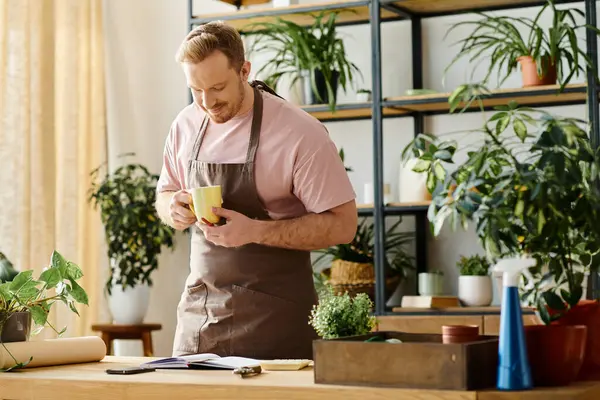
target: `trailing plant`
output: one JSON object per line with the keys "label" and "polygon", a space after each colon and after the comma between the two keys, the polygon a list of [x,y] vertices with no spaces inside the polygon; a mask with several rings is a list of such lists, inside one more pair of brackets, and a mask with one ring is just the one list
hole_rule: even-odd
{"label": "trailing plant", "polygon": [[482,134],[483,140],[466,148],[466,161],[455,162],[457,142],[421,133],[404,149],[403,158],[416,157],[415,171],[427,174],[427,187],[433,198],[428,214],[434,235],[438,236],[445,221],[449,221],[455,231],[460,223],[466,230],[470,221],[475,223],[477,234],[490,259],[519,255],[528,255],[537,259],[537,265],[528,272],[532,276],[522,297],[531,299],[536,304],[542,320],[547,323],[559,318],[581,300],[584,272],[591,269],[596,270],[598,263],[596,259],[600,245],[600,166],[598,154],[591,145],[584,121],[554,116],[543,111],[518,106],[515,102],[497,108],[497,113],[487,120],[482,128],[466,134]]}
{"label": "trailing plant", "polygon": [[309,319],[309,323],[320,337],[324,339],[331,339],[350,336],[363,335],[371,332],[375,325],[376,319],[371,314],[373,303],[366,293],[360,293],[353,297],[346,293],[337,295],[329,288],[326,295],[322,297],[317,305],[313,306]]}
{"label": "trailing plant", "polygon": [[[345,244],[341,244],[324,249],[317,250],[316,253],[320,253],[313,263],[315,266],[326,260],[334,260],[338,259],[351,262],[374,264],[374,225],[370,223],[364,218],[358,226],[354,239],[349,243]],[[400,232],[396,231],[397,227],[401,224],[402,220],[400,217],[385,233],[384,250],[386,255],[384,261],[386,277],[397,276],[404,278],[408,275],[409,271],[414,269],[414,257],[407,253],[402,247],[411,242],[414,238],[414,232]]]}
{"label": "trailing plant", "polygon": [[277,17],[274,22],[265,22],[251,23],[244,28],[244,33],[254,39],[249,47],[248,55],[258,52],[275,52],[257,72],[257,76],[264,72],[269,75],[263,80],[270,86],[275,88],[282,77],[290,76],[290,89],[302,76],[304,71],[308,71],[310,75],[310,82],[312,90],[320,101],[325,101],[319,94],[316,84],[316,73],[322,73],[325,83],[329,108],[333,111],[336,105],[336,97],[334,87],[334,75],[338,73],[338,81],[341,88],[345,91],[354,80],[356,74],[362,75],[355,63],[348,60],[343,40],[336,31],[336,20],[339,12],[325,11],[315,14],[310,14],[312,25],[305,26]]}
{"label": "trailing plant", "polygon": [[[54,330],[60,337],[66,330],[66,326],[59,331],[48,321],[48,316],[54,304],[61,301],[74,313],[79,316],[77,304],[88,305],[88,296],[86,292],[77,282],[84,275],[78,265],[66,259],[58,252],[54,251],[51,257],[49,267],[42,272],[36,280],[33,275],[33,270],[25,270],[18,273],[12,281],[0,283],[0,332],[3,332],[5,324],[14,313],[21,312],[29,312],[36,327],[31,335],[36,335],[47,326]],[[3,342],[3,346],[16,363],[4,371],[25,367],[31,361],[32,357],[26,362],[19,362],[10,352]]]}
{"label": "trailing plant", "polygon": [[467,257],[462,255],[457,263],[460,273],[460,275],[467,276],[487,276],[489,272],[490,264],[486,257],[477,254]]}
{"label": "trailing plant", "polygon": [[141,284],[153,285],[151,274],[158,268],[158,257],[161,253],[163,247],[174,248],[173,238],[175,230],[161,222],[155,208],[156,194],[156,186],[159,176],[151,173],[145,166],[133,163],[121,166],[112,173],[105,173],[100,179],[99,172],[104,164],[92,171],[93,182],[90,191],[89,200],[95,208],[100,207],[101,217],[105,230],[105,235],[108,246],[107,254],[111,262],[111,275],[105,285],[109,295],[113,285],[121,285],[123,289]]}
{"label": "trailing plant", "polygon": [[[553,1],[548,0],[533,19],[528,17],[493,16],[482,12],[475,13],[482,18],[474,21],[463,21],[452,25],[446,33],[446,37],[456,29],[465,26],[472,28],[470,35],[454,44],[460,44],[460,50],[446,68],[444,74],[460,59],[468,57],[470,63],[474,63],[471,73],[471,81],[481,62],[489,62],[489,66],[480,84],[487,85],[493,73],[497,74],[498,88],[517,68],[519,58],[530,56],[536,62],[538,75],[543,77],[551,67],[556,67],[557,76],[561,92],[573,77],[582,73],[585,77],[588,67],[595,72],[593,64],[585,49],[579,46],[577,35],[578,31],[588,29],[598,34],[600,30],[588,24],[577,24],[576,17],[585,17],[583,12],[575,8],[565,9],[557,9]],[[548,10],[552,13],[551,26],[544,30],[540,24],[541,17]],[[526,37],[520,33],[524,30],[529,32]]]}

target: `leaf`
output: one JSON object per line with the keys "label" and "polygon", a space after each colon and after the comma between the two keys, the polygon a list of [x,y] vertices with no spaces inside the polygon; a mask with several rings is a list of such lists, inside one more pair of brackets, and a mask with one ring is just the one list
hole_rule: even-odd
{"label": "leaf", "polygon": [[433,157],[445,161],[451,161],[452,157],[452,154],[447,150],[439,150],[434,153]]}
{"label": "leaf", "polygon": [[499,135],[506,130],[507,127],[510,122],[510,117],[511,116],[507,115],[506,116],[499,120],[496,125],[496,135]]}
{"label": "leaf", "polygon": [[32,318],[37,325],[44,326],[46,323],[48,314],[46,312],[40,305],[35,305],[31,307],[29,307],[29,308]]}
{"label": "leaf", "polygon": [[24,270],[26,271],[21,271],[13,280],[10,284],[9,288],[11,292],[16,292],[29,282],[31,282],[32,278],[33,270]]}
{"label": "leaf", "polygon": [[566,299],[568,303],[571,307],[574,307],[580,300],[583,294],[583,290],[581,286],[578,285],[571,289],[573,290],[572,291],[567,299]]}
{"label": "leaf", "polygon": [[79,266],[74,263],[70,261],[67,263],[66,274],[65,278],[73,280],[77,280],[84,276]]}
{"label": "leaf", "polygon": [[513,125],[516,135],[520,138],[522,142],[526,142],[525,141],[527,137],[527,130],[526,126],[523,121],[519,119],[515,119],[513,123]]}
{"label": "leaf", "polygon": [[412,171],[417,172],[424,172],[428,170],[431,164],[431,161],[430,161],[419,159],[415,164],[412,169]]}
{"label": "leaf", "polygon": [[542,297],[539,297],[537,303],[537,311],[539,314],[540,318],[543,322],[543,323],[547,325],[550,323],[551,319],[549,312],[546,307],[546,304],[542,301]]}
{"label": "leaf", "polygon": [[71,287],[70,293],[74,300],[79,303],[83,304],[88,305],[88,297],[86,293],[82,287],[73,280],[71,280],[71,284],[72,288]]}
{"label": "leaf", "polygon": [[42,272],[39,279],[41,279],[39,280],[46,283],[48,289],[54,288],[61,280],[61,276],[60,271],[58,268],[49,268]]}
{"label": "leaf", "polygon": [[444,168],[439,162],[435,162],[434,165],[434,172],[436,176],[440,181],[444,181],[446,176],[446,172]]}
{"label": "leaf", "polygon": [[553,292],[551,292],[547,291],[542,294],[543,297],[548,306],[553,310],[562,311],[566,309],[564,302],[558,295]]}
{"label": "leaf", "polygon": [[67,262],[65,258],[58,252],[54,250],[51,256],[51,267],[58,268],[66,268]]}

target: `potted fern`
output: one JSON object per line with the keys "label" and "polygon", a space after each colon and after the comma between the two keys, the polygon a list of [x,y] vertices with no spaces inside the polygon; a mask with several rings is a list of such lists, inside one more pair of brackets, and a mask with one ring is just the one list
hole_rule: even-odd
{"label": "potted fern", "polygon": [[162,223],[155,209],[156,193],[156,186],[159,176],[150,172],[146,167],[140,164],[133,163],[120,166],[113,172],[100,175],[100,169],[104,164],[92,171],[93,182],[89,194],[89,200],[95,208],[99,208],[104,226],[111,272],[104,286],[109,297],[109,307],[115,323],[126,324],[138,324],[142,322],[147,310],[149,299],[149,290],[153,283],[152,274],[158,267],[158,258],[164,248],[174,248],[174,229]]}
{"label": "potted fern", "polygon": [[[347,292],[353,296],[359,293],[365,293],[374,300],[375,273],[374,268],[374,233],[373,224],[364,219],[359,223],[355,237],[350,243],[337,245],[326,249],[317,250],[318,255],[313,264],[317,270],[324,261],[326,266],[320,272],[327,284],[331,286],[336,294]],[[386,290],[389,294],[414,268],[414,257],[408,254],[403,247],[414,239],[414,232],[401,232],[395,231],[402,221],[400,217],[386,232],[384,247],[386,253],[384,258]]]}
{"label": "potted fern", "polygon": [[[460,50],[447,67],[445,73],[459,60],[466,57],[472,63],[479,65],[482,61],[489,62],[488,69],[480,84],[487,85],[492,74],[497,74],[498,88],[521,65],[523,86],[551,85],[559,82],[561,92],[574,76],[585,75],[588,68],[593,68],[593,64],[587,54],[585,47],[580,47],[578,40],[578,32],[587,29],[591,30],[596,34],[600,33],[596,27],[575,22],[578,17],[584,17],[584,13],[576,8],[557,9],[553,1],[549,0],[533,18],[525,17],[495,16],[485,13],[476,13],[482,18],[474,21],[463,21],[452,25],[446,33],[446,37],[456,29],[464,26],[472,27],[473,31],[469,36],[458,41]],[[540,25],[540,21],[547,10],[552,12],[551,24],[546,30]],[[476,68],[472,69],[471,79],[476,72]],[[521,31],[528,31],[527,36],[522,35]]]}
{"label": "potted fern", "polygon": [[253,39],[248,51],[249,55],[259,52],[275,52],[257,72],[257,77],[264,73],[268,75],[264,80],[269,86],[276,88],[281,78],[290,77],[290,88],[298,82],[303,82],[305,102],[309,104],[328,104],[331,111],[335,110],[339,85],[345,92],[360,72],[355,64],[348,60],[343,40],[336,31],[336,19],[339,12],[324,11],[311,16],[313,24],[305,26],[277,17],[274,22],[261,22],[248,24],[244,29],[245,34]]}

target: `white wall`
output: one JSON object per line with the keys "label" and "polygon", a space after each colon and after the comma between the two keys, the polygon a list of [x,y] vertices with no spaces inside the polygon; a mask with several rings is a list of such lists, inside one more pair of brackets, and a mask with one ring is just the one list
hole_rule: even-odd
{"label": "white wall", "polygon": [[[137,160],[146,164],[154,171],[160,171],[163,143],[172,120],[180,109],[187,104],[188,96],[183,75],[174,61],[174,52],[187,32],[187,2],[167,0],[105,0],[105,19],[107,46],[108,122],[110,156],[113,163],[119,153],[133,151],[138,154]],[[176,306],[188,268],[188,237],[179,235],[176,250],[161,257],[159,270],[154,276],[155,285],[153,290],[147,321],[163,323],[163,331],[154,334],[156,356],[169,356],[175,325]],[[446,89],[442,85],[442,72],[456,50],[448,45],[456,36],[443,42],[443,36],[451,23],[469,17],[464,15],[423,20],[423,49],[424,83],[425,87],[447,92],[464,81],[466,63],[458,64],[448,75]],[[382,24],[383,96],[398,96],[411,87],[411,53],[410,22],[390,22]],[[347,163],[355,169],[350,176],[358,196],[358,202],[362,201],[364,184],[372,179],[372,157],[371,120],[327,123],[334,142],[345,150]],[[457,274],[455,263],[461,254],[467,255],[481,250],[473,231],[452,233],[447,227],[438,239],[429,240],[429,267],[444,270],[446,277],[446,292],[455,294]],[[397,179],[401,151],[413,136],[412,118],[384,119],[384,160],[385,180],[390,183],[397,200]],[[370,29],[369,25],[339,28],[347,38],[348,57],[357,64],[363,72],[365,81],[358,86],[371,88]],[[433,132],[445,132],[478,127],[482,121],[482,115],[475,113],[456,116],[437,116],[426,119],[426,128]],[[230,6],[216,1],[196,0],[196,13],[210,13],[231,10]],[[585,105],[550,109],[567,115],[586,117]],[[120,348],[127,354],[140,354],[141,346],[135,342]],[[538,9],[522,9],[503,13],[513,15],[533,15]],[[504,87],[520,87],[520,76],[516,74],[505,83]],[[354,93],[339,92],[339,102],[354,101]],[[255,71],[259,68],[260,60],[253,60]]]}

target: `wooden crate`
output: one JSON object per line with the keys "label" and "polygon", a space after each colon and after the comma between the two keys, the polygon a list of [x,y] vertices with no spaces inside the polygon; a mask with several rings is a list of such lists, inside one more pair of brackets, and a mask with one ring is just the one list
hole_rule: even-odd
{"label": "wooden crate", "polygon": [[[347,385],[396,387],[426,389],[471,390],[490,388],[495,386],[498,355],[498,337],[482,336],[480,341],[460,344],[443,344],[441,334],[424,334],[388,331],[381,331],[366,335],[327,340],[317,340],[313,342],[314,377],[315,383]],[[364,342],[376,336],[399,339],[403,343],[371,342]]]}

